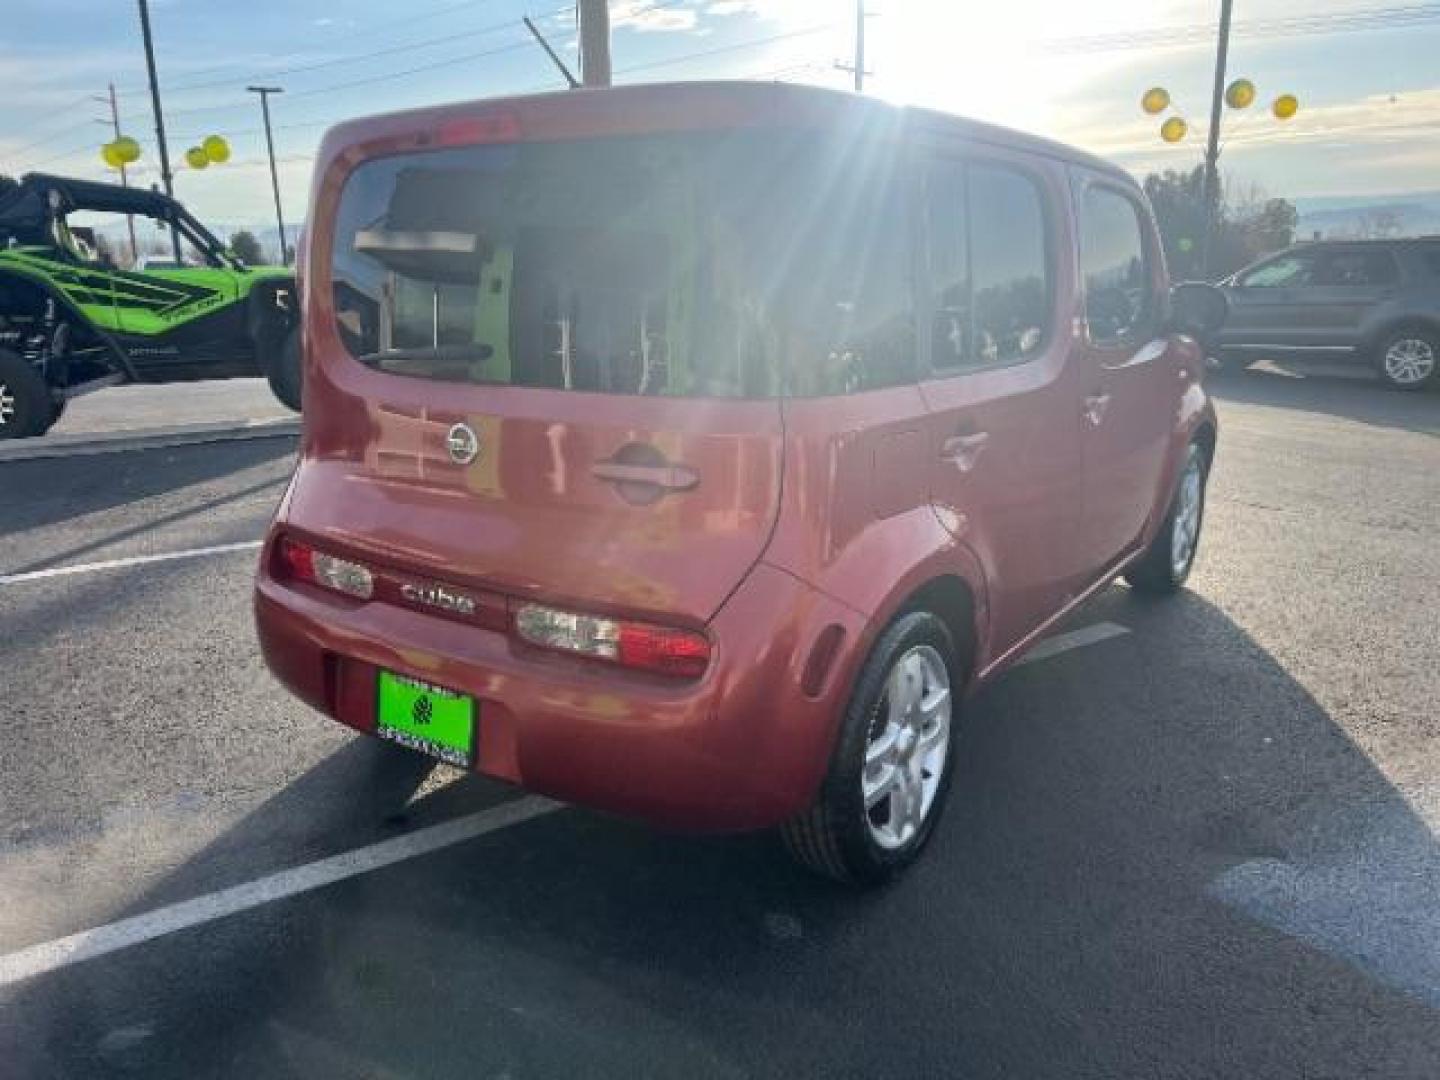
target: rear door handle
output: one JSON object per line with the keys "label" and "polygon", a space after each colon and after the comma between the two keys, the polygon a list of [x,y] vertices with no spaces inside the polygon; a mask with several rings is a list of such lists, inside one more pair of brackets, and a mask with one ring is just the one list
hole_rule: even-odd
{"label": "rear door handle", "polygon": [[700,477],[696,471],[684,465],[675,464],[654,466],[608,462],[596,462],[591,467],[591,474],[599,479],[616,483],[645,484],[671,491],[686,491],[698,486]]}
{"label": "rear door handle", "polygon": [[976,461],[990,438],[988,432],[981,431],[954,435],[945,439],[941,445],[940,454],[941,458],[954,464],[960,471],[965,472],[973,468]]}
{"label": "rear door handle", "polygon": [[1099,426],[1102,422],[1111,397],[1108,393],[1098,393],[1085,397],[1084,402],[1083,415],[1088,422],[1095,426]]}

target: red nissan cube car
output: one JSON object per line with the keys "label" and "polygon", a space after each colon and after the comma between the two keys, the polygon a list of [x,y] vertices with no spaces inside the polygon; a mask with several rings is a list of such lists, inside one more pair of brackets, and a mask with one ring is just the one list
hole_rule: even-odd
{"label": "red nissan cube car", "polygon": [[1194,559],[1217,428],[1194,338],[1223,318],[1224,298],[1205,285],[1169,288],[1151,213],[1132,179],[1112,165],[1053,143],[952,117],[809,88],[727,82],[577,91],[416,111],[347,123],[329,132],[317,163],[304,257],[305,412],[301,458],[264,548],[255,601],[260,642],[271,670],[302,699],[350,727],[558,798],[670,827],[721,831],[779,826],[801,862],[842,880],[883,881],[917,856],[940,817],[958,748],[960,702],[1117,574],[1146,591],[1178,589]]}

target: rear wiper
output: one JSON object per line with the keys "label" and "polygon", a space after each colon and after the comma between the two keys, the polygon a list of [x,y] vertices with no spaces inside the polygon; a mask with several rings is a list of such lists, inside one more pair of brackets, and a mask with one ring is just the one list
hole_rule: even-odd
{"label": "rear wiper", "polygon": [[484,344],[471,345],[450,345],[420,348],[397,349],[366,354],[359,357],[361,362],[383,371],[412,376],[485,382],[498,381],[482,378],[483,365],[493,356],[494,348]]}

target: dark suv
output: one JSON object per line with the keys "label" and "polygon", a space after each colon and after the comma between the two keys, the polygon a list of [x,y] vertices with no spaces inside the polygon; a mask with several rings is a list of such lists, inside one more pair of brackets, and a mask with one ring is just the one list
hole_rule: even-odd
{"label": "dark suv", "polygon": [[1229,316],[1215,343],[1221,356],[1241,363],[1282,354],[1305,354],[1351,357],[1374,364],[1384,380],[1397,389],[1416,390],[1436,381],[1440,364],[1440,237],[1408,240],[1324,241],[1297,245],[1246,268],[1222,282],[1229,299]]}

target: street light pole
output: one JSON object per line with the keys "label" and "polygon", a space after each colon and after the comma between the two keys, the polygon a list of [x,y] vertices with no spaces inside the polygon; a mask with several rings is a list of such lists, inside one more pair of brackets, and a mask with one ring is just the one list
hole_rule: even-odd
{"label": "street light pole", "polygon": [[270,94],[283,93],[283,88],[273,87],[249,86],[248,91],[259,95],[262,106],[264,125],[280,243],[282,265],[289,265],[289,256],[281,201],[268,100]]}
{"label": "street light pole", "polygon": [[1225,80],[1231,18],[1232,0],[1221,0],[1221,5],[1210,119],[1204,168],[1204,185],[1206,212],[1201,264],[1204,275],[1209,276],[1214,235],[1219,223],[1219,209],[1220,195],[1218,170],[1219,138],[1225,89]]}

